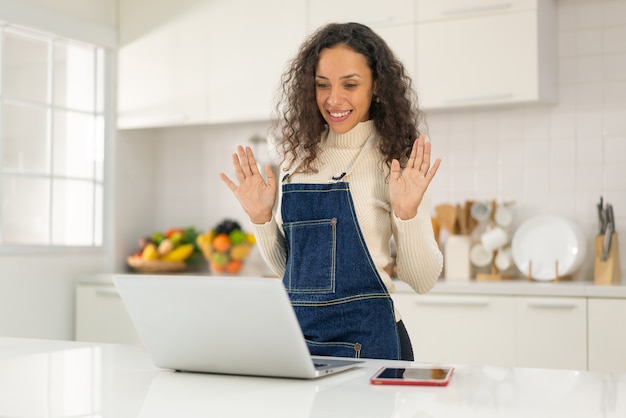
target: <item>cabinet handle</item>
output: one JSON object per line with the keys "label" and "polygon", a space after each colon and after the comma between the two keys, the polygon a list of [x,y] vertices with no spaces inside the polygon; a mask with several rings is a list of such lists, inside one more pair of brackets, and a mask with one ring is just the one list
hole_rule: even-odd
{"label": "cabinet handle", "polygon": [[472,300],[448,299],[443,299],[431,300],[427,299],[423,300],[418,300],[417,304],[421,305],[438,306],[449,306],[472,307],[484,307],[489,305],[488,299],[484,298],[480,298]]}
{"label": "cabinet handle", "polygon": [[529,308],[546,309],[573,309],[577,306],[575,304],[566,302],[559,302],[537,301],[532,302],[528,302],[527,305]]}
{"label": "cabinet handle", "polygon": [[506,3],[500,3],[488,5],[480,6],[465,8],[459,8],[444,10],[441,13],[442,15],[447,16],[452,16],[465,14],[472,13],[490,11],[507,9],[512,7],[512,3],[508,2]]}
{"label": "cabinet handle", "polygon": [[117,290],[101,289],[96,290],[96,296],[109,297],[119,297],[119,292],[118,294]]}
{"label": "cabinet handle", "polygon": [[454,104],[452,103],[474,102],[491,100],[504,99],[508,99],[514,96],[510,93],[502,93],[500,94],[483,95],[473,96],[452,97],[444,100],[447,103]]}

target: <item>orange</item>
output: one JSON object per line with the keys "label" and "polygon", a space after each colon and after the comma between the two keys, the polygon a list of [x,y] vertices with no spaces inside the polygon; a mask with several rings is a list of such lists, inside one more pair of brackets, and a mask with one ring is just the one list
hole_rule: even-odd
{"label": "orange", "polygon": [[226,267],[224,266],[222,266],[212,261],[211,260],[210,266],[212,271],[217,272],[224,272],[226,271]]}
{"label": "orange", "polygon": [[225,268],[227,272],[232,273],[239,273],[242,268],[243,264],[244,263],[240,260],[232,260],[226,264]]}
{"label": "orange", "polygon": [[229,239],[228,235],[222,233],[217,235],[216,235],[212,243],[213,249],[219,252],[226,253],[229,249],[231,245],[230,239]]}

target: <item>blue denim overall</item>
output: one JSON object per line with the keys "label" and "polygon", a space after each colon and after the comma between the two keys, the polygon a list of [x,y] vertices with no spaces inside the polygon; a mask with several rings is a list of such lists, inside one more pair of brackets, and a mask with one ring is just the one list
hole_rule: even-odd
{"label": "blue denim overall", "polygon": [[304,183],[283,184],[281,210],[288,251],[286,269],[283,280],[312,355],[397,359],[401,358],[400,344],[391,297],[373,262],[359,226],[348,182],[340,181],[349,174],[366,148],[371,148],[364,146],[350,170],[334,178],[334,182],[326,184],[312,184]]}

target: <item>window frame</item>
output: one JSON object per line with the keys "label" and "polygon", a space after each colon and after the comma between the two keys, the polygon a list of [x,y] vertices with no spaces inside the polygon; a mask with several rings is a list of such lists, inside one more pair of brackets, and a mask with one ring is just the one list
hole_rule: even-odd
{"label": "window frame", "polygon": [[[115,52],[109,39],[95,43],[92,34],[82,39],[9,22],[0,19],[0,29],[2,33],[0,40],[0,48],[3,48],[4,32],[7,28],[13,31],[33,34],[47,39],[49,51],[48,81],[52,84],[48,89],[54,89],[53,80],[55,46],[59,43],[87,46],[94,49],[94,109],[90,111],[82,111],[66,106],[60,106],[54,103],[54,94],[49,94],[46,103],[38,103],[50,115],[46,132],[48,143],[51,143],[55,128],[53,119],[56,110],[90,115],[95,123],[94,130],[98,135],[97,121],[100,117],[102,121],[102,169],[101,179],[96,174],[96,166],[90,179],[54,174],[51,167],[45,175],[37,175],[37,177],[48,179],[51,184],[57,180],[79,180],[89,184],[93,193],[92,200],[91,243],[78,245],[53,243],[53,220],[51,215],[47,233],[48,244],[7,243],[0,241],[0,254],[42,253],[47,254],[104,253],[109,244],[112,219],[111,162],[114,128],[113,88],[114,84]],[[27,178],[33,175],[4,168],[2,149],[0,145],[0,220],[2,215],[2,181],[7,174]],[[0,103],[28,103],[29,102],[5,96],[3,89],[0,93]],[[48,212],[52,215],[53,197],[51,194],[48,199]],[[4,57],[0,55],[0,81],[2,76]],[[102,71],[101,79],[102,87],[98,86],[98,71]],[[101,226],[97,221],[97,212],[100,212]],[[0,109],[0,124],[2,124],[2,113]],[[100,185],[100,197],[96,194]],[[52,148],[50,159],[53,159]],[[103,64],[97,61],[103,59]]]}

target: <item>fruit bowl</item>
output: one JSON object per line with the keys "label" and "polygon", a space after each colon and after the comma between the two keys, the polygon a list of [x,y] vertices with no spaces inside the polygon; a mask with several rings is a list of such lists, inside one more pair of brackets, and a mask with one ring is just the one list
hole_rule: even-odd
{"label": "fruit bowl", "polygon": [[145,260],[135,256],[129,256],[127,259],[127,264],[134,270],[144,273],[157,273],[178,272],[186,270],[188,266],[184,261],[172,261],[150,260]]}
{"label": "fruit bowl", "polygon": [[218,274],[235,275],[240,272],[255,243],[255,239],[253,234],[244,232],[238,222],[228,219],[223,221],[214,228],[208,231],[204,234],[198,234],[196,242],[206,260],[209,264],[212,271]]}
{"label": "fruit bowl", "polygon": [[138,251],[133,255],[127,257],[127,263],[130,268],[136,271],[148,273],[169,272],[178,272],[186,270],[190,264],[193,264],[196,253],[200,258],[200,251],[196,244],[196,240],[198,233],[194,227],[187,228],[171,228],[164,232],[156,231],[150,236],[141,237],[138,241]]}

